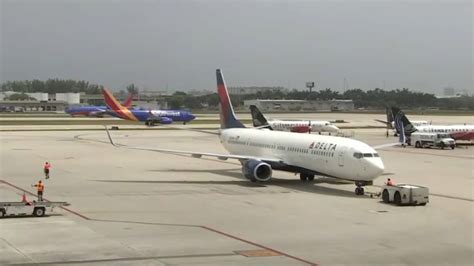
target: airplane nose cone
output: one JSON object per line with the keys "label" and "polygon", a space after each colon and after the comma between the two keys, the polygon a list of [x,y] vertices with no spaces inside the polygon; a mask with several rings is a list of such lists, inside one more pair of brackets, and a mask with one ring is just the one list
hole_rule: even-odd
{"label": "airplane nose cone", "polygon": [[338,132],[339,130],[339,128],[337,126],[331,125],[330,124],[329,128],[331,132]]}
{"label": "airplane nose cone", "polygon": [[370,161],[369,166],[367,170],[369,175],[374,178],[375,178],[381,175],[384,171],[384,165],[381,159],[377,158],[375,160],[375,158],[371,160]]}
{"label": "airplane nose cone", "polygon": [[188,118],[189,120],[193,120],[197,117],[191,114],[188,114]]}

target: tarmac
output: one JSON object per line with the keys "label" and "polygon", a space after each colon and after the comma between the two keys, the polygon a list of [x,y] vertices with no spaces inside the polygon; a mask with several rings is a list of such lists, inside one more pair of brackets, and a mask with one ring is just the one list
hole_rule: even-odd
{"label": "tarmac", "polygon": [[[117,148],[111,145],[104,131],[22,131],[18,132],[1,132],[0,201],[19,201],[25,190],[29,200],[35,199],[32,185],[41,179],[46,183],[45,198],[52,201],[68,201],[72,206],[56,210],[45,217],[9,217],[0,219],[0,265],[16,264],[29,265],[315,265],[472,265],[474,258],[473,202],[474,154],[472,146],[463,146],[453,150],[403,148],[395,146],[378,150],[385,164],[385,173],[366,188],[367,196],[355,196],[353,183],[321,177],[312,182],[302,182],[293,174],[276,171],[271,182],[254,184],[242,177],[240,163],[231,160],[199,159],[185,156]],[[110,131],[115,142],[126,145],[155,147],[195,151],[226,152],[215,135],[200,131],[171,129],[167,130],[128,130]],[[425,206],[396,206],[382,203],[380,199],[371,197],[389,176],[398,183],[410,183],[430,187],[430,202]],[[397,138],[385,136],[385,129],[352,129],[355,138],[373,145],[396,142]],[[44,180],[41,166],[46,160],[52,163],[51,179]],[[373,117],[368,115],[353,122],[369,124]],[[438,117],[440,121],[451,117]]]}

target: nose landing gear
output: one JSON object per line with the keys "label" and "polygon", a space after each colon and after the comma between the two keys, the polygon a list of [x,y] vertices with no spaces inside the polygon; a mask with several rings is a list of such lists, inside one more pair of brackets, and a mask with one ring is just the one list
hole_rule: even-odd
{"label": "nose landing gear", "polygon": [[355,189],[355,194],[358,195],[364,195],[365,191],[364,193],[364,188],[360,186],[357,186]]}
{"label": "nose landing gear", "polygon": [[363,186],[370,185],[374,184],[373,183],[372,181],[356,181],[355,184],[356,185],[355,192],[356,195],[364,195],[365,192]]}

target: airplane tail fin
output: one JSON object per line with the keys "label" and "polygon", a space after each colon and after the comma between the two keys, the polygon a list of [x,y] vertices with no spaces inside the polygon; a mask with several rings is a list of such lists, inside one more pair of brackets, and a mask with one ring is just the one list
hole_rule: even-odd
{"label": "airplane tail fin", "polygon": [[113,95],[108,89],[104,88],[103,90],[103,94],[105,102],[109,109],[117,116],[121,118],[129,120],[138,121],[137,117],[136,117],[132,114],[130,110],[123,106],[121,104]]}
{"label": "airplane tail fin", "polygon": [[133,100],[134,94],[132,93],[130,93],[126,100],[123,102],[123,106],[129,109],[130,108],[132,107]]}
{"label": "airplane tail fin", "polygon": [[221,69],[216,69],[217,86],[217,90],[220,100],[220,120],[222,129],[231,128],[245,128],[245,126],[236,118],[225,82]]}
{"label": "airplane tail fin", "polygon": [[257,107],[254,105],[250,105],[251,114],[253,123],[253,126],[256,127],[268,126],[269,125],[267,120]]}
{"label": "airplane tail fin", "polygon": [[417,130],[416,129],[411,123],[403,112],[397,107],[392,107],[391,110],[393,117],[395,127],[398,133],[400,133],[405,132],[403,133],[409,135],[413,132]]}
{"label": "airplane tail fin", "polygon": [[109,89],[105,88],[104,87],[103,92],[104,100],[108,108],[115,111],[118,110],[125,108],[113,95]]}

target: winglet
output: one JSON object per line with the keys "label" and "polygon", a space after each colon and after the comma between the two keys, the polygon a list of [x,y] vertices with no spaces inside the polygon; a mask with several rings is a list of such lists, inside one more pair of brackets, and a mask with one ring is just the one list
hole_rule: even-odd
{"label": "winglet", "polygon": [[132,93],[130,93],[126,100],[123,102],[123,106],[129,109],[132,107],[134,94]]}

